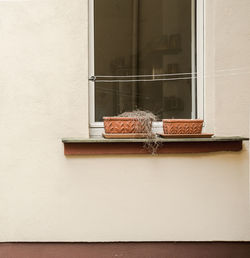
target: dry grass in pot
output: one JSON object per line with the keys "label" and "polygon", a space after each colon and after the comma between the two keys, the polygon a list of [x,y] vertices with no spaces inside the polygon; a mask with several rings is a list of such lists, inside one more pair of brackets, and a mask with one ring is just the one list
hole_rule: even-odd
{"label": "dry grass in pot", "polygon": [[119,117],[129,117],[134,118],[139,122],[138,125],[141,128],[136,128],[136,131],[143,131],[146,135],[146,141],[144,145],[144,149],[145,148],[150,152],[153,154],[156,154],[158,149],[160,145],[160,143],[157,139],[157,138],[156,134],[152,132],[152,123],[156,121],[157,121],[157,117],[151,112],[147,111],[135,110],[136,111],[129,112],[125,112],[119,115]]}

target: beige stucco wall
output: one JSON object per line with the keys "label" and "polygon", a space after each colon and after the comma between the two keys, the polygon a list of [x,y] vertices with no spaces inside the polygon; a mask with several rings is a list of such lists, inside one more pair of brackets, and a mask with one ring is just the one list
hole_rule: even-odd
{"label": "beige stucco wall", "polygon": [[[141,241],[162,240],[171,241],[240,240],[250,240],[249,197],[249,158],[248,145],[244,144],[244,150],[239,153],[218,153],[190,155],[136,156],[113,157],[107,156],[95,156],[67,158],[63,154],[63,145],[60,137],[88,136],[88,17],[87,0],[53,0],[31,1],[0,1],[0,131],[1,137],[0,154],[0,241]],[[249,135],[250,72],[250,40],[249,21],[250,2],[246,0],[209,0],[206,5],[205,102],[205,116],[207,129],[221,135]]]}

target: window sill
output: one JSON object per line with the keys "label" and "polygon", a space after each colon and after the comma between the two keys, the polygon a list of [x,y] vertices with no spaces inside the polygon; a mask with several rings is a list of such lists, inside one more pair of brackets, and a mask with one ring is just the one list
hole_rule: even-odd
{"label": "window sill", "polygon": [[[65,138],[61,140],[64,144],[64,155],[104,155],[111,154],[113,155],[118,154],[149,154],[151,153],[142,147],[146,140],[144,139],[115,139],[93,138]],[[221,137],[203,138],[199,138],[165,139],[159,138],[161,145],[158,150],[156,154],[170,154],[199,153],[203,153],[223,151],[232,151],[234,152],[242,150],[242,142],[250,140],[247,138],[236,136],[232,137]]]}

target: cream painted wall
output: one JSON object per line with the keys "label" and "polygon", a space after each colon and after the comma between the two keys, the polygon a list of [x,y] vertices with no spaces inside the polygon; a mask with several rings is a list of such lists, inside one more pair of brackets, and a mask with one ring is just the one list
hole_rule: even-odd
{"label": "cream painted wall", "polygon": [[206,9],[205,17],[206,31],[205,45],[206,49],[205,62],[205,107],[206,113],[205,118],[207,122],[209,129],[213,129],[217,135],[249,135],[250,85],[249,87],[250,77],[250,28],[249,30],[250,19],[249,15],[250,11],[250,2],[247,0],[207,0],[205,5]]}
{"label": "cream painted wall", "polygon": [[[94,156],[69,158],[64,156],[61,137],[88,136],[88,87],[87,83],[88,63],[88,43],[87,0],[55,0],[33,1],[22,1],[0,2],[0,132],[2,137],[0,147],[0,241],[143,241],[160,240],[171,241],[250,240],[249,199],[249,159],[248,144],[241,153],[218,153],[191,155],[164,155],[159,157],[143,156]],[[249,46],[250,33],[247,25],[250,21],[249,14],[250,4],[249,0],[208,0],[206,7],[206,69],[205,100],[207,129],[213,130],[218,134],[234,134],[247,136],[249,131],[249,69],[250,65]],[[228,69],[241,68],[235,76]],[[224,74],[218,70],[227,70]]]}

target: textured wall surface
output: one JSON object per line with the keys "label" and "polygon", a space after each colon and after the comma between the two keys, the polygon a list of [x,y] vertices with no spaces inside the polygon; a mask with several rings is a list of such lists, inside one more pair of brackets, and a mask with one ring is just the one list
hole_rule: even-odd
{"label": "textured wall surface", "polygon": [[213,0],[206,1],[205,24],[206,31],[205,40],[206,53],[205,54],[205,107],[208,126],[213,128],[217,135],[248,135],[249,131],[250,87],[249,88],[250,76],[250,32],[249,25],[250,19],[249,15],[250,9],[250,2],[247,0]]}
{"label": "textured wall surface", "polygon": [[[62,137],[88,136],[88,0],[52,0],[34,1],[22,1],[0,2],[0,131],[1,137],[0,154],[0,241],[145,241],[158,240],[171,241],[250,240],[249,207],[249,158],[248,145],[244,144],[244,150],[239,153],[218,153],[191,155],[135,156],[114,157],[106,156],[93,156],[68,158],[63,155]],[[206,6],[206,50],[205,111],[207,127],[221,135],[239,135],[248,136],[249,126],[250,78],[249,74],[250,60],[249,42],[250,2],[246,0],[208,0]]]}

